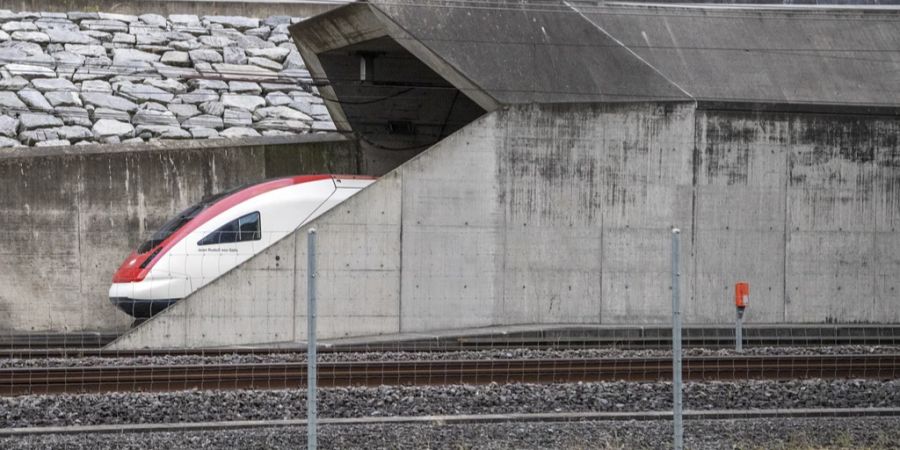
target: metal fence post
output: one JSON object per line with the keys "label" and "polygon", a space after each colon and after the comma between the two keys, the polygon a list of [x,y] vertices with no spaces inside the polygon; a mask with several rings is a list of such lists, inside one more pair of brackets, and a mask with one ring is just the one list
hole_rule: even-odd
{"label": "metal fence post", "polygon": [[307,312],[308,332],[307,341],[308,345],[307,354],[308,361],[307,366],[308,379],[307,408],[308,449],[313,450],[317,449],[317,402],[316,393],[317,375],[316,308],[316,230],[313,228],[308,231],[308,296]]}
{"label": "metal fence post", "polygon": [[680,273],[679,269],[680,251],[680,232],[679,228],[672,228],[672,312],[673,376],[673,407],[674,439],[673,446],[675,450],[683,450],[682,386],[682,331],[680,301]]}

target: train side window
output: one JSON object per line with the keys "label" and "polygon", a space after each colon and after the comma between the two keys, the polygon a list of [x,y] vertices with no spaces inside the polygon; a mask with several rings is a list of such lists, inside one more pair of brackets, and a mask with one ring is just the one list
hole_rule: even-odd
{"label": "train side window", "polygon": [[245,241],[261,240],[260,218],[260,214],[257,212],[242,217],[238,219],[238,226],[239,230],[238,241],[242,242]]}
{"label": "train side window", "polygon": [[232,243],[259,240],[261,239],[260,214],[257,211],[241,217],[222,226],[205,237],[198,242],[198,246]]}

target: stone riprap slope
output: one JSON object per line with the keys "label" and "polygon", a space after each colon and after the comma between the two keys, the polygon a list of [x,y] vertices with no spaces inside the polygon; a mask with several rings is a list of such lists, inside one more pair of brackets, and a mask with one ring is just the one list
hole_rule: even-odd
{"label": "stone riprap slope", "polygon": [[0,11],[0,147],[69,145],[74,144],[137,142],[165,139],[231,138],[290,134],[334,130],[334,126],[314,88],[287,27],[301,19],[281,16],[262,19],[242,17],[146,14],[139,16],[99,13],[39,13]]}

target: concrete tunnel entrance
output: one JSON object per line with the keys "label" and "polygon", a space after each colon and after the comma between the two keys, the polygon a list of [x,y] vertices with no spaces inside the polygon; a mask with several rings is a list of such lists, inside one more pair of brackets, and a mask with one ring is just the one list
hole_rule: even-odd
{"label": "concrete tunnel entrance", "polygon": [[[487,112],[462,91],[440,75],[390,37],[385,36],[314,54],[321,71],[321,76],[314,74],[314,81],[338,129],[356,143],[356,155],[357,173],[376,176],[384,175],[443,140],[448,136],[476,120]],[[169,308],[145,323],[139,323],[132,331],[149,326],[159,328],[160,317],[170,313]],[[180,301],[184,302],[195,296],[192,294]]]}
{"label": "concrete tunnel entrance", "polygon": [[[339,129],[352,131],[359,140],[361,152],[361,172],[381,176],[479,117],[487,112],[466,95],[391,38],[384,36],[325,52],[317,55],[327,79],[316,79]],[[344,117],[333,113],[339,109]]]}

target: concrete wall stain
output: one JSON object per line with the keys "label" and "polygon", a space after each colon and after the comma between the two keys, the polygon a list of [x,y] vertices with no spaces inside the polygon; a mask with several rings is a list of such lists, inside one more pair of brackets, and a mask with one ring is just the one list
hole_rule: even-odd
{"label": "concrete wall stain", "polygon": [[[540,110],[519,109],[505,113],[515,129],[509,132],[509,150],[504,153],[502,167],[504,180],[515,185],[500,194],[514,220],[530,216],[537,211],[541,221],[553,221],[557,219],[571,219],[576,224],[595,223],[602,211],[614,208],[624,215],[628,208],[641,204],[648,195],[647,185],[663,182],[667,176],[663,161],[667,150],[674,151],[675,147],[657,138],[670,118],[662,114],[656,115],[653,107],[616,107],[628,111],[622,116],[591,107],[574,108],[564,105],[552,105]],[[573,199],[574,205],[568,200],[563,201],[567,196]]]}
{"label": "concrete wall stain", "polygon": [[[695,163],[695,177],[698,188],[717,182],[714,175],[728,187],[747,174],[746,183],[750,189],[740,188],[718,192],[742,204],[739,208],[716,203],[714,210],[726,207],[724,217],[732,216],[741,218],[737,225],[728,220],[709,223],[702,204],[694,219],[699,229],[698,246],[711,235],[726,235],[724,253],[751,259],[721,273],[756,278],[752,283],[773,286],[782,284],[783,298],[767,298],[767,314],[783,308],[783,320],[788,322],[843,323],[895,322],[900,319],[897,300],[889,290],[900,282],[900,273],[894,251],[879,248],[895,249],[900,186],[895,168],[898,162],[897,138],[900,119],[881,116],[745,111],[706,111],[697,122],[700,163]],[[776,251],[781,246],[785,270],[767,273],[753,268],[752,259],[765,263],[769,255],[756,253],[744,245],[755,241]],[[784,188],[778,186],[779,155],[787,155],[783,169]],[[784,205],[784,217],[770,214],[777,204]],[[764,233],[767,228],[773,231],[785,229],[784,238]],[[748,159],[734,157],[734,151],[747,150]],[[702,278],[697,287],[698,301],[703,302]],[[759,221],[767,216],[771,218],[754,226],[747,226],[747,221]],[[763,207],[755,210],[754,201]],[[740,208],[750,211],[743,215]]]}
{"label": "concrete wall stain", "polygon": [[723,183],[727,185],[747,184],[750,168],[750,148],[752,144],[758,142],[762,134],[757,122],[752,120],[728,118],[724,117],[713,120],[709,120],[705,127],[705,134],[704,138],[707,143],[703,150],[703,158],[699,161],[702,165],[706,179],[715,184]]}

